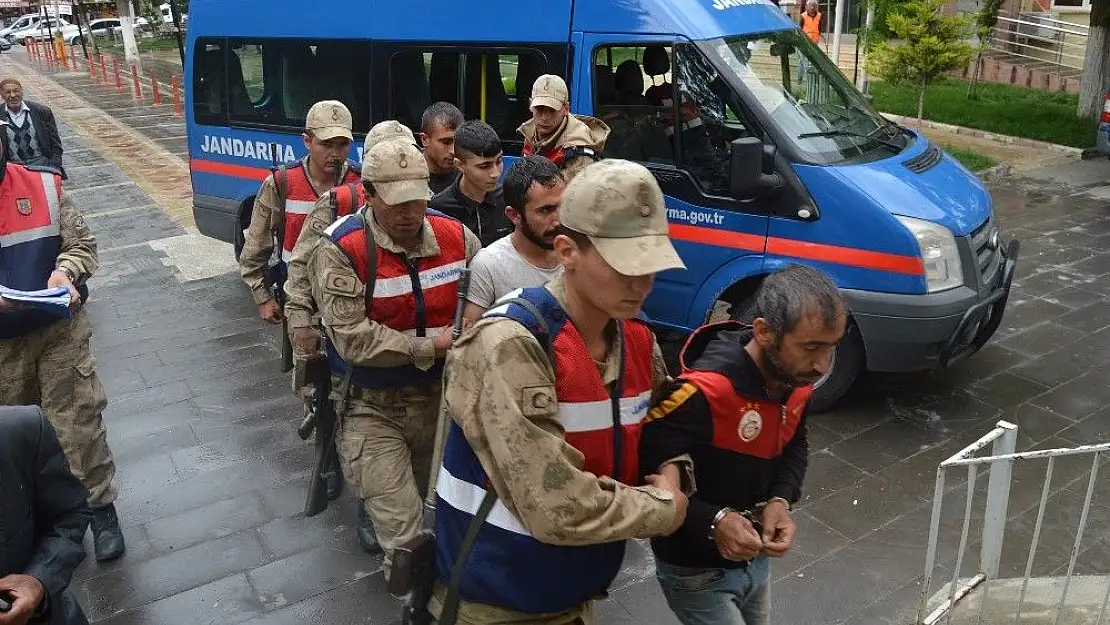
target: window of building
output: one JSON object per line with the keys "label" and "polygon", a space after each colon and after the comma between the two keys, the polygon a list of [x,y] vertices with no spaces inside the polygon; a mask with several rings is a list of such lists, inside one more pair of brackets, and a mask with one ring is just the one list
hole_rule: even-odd
{"label": "window of building", "polygon": [[352,111],[355,133],[365,133],[369,128],[370,109],[369,68],[369,43],[339,40],[262,40],[198,41],[195,54],[194,87],[194,110],[200,123],[243,123],[303,129],[308,109],[317,101],[331,99],[342,101]]}
{"label": "window of building", "polygon": [[519,154],[523,140],[515,130],[530,117],[529,100],[532,86],[538,77],[546,73],[559,73],[565,59],[565,48],[549,50],[526,48],[475,50],[477,49],[432,47],[418,48],[403,47],[394,50],[389,58],[389,81],[391,88],[388,117],[400,121],[417,132],[424,109],[436,102],[443,101],[457,105],[467,119],[482,119],[491,125],[502,139],[506,154]]}

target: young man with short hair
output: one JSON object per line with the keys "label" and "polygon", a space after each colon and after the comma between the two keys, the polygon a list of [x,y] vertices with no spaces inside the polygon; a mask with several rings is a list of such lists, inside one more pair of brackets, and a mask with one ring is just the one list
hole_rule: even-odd
{"label": "young man with short hair", "polygon": [[458,172],[454,163],[454,148],[456,131],[464,122],[464,116],[455,105],[445,102],[437,102],[426,109],[421,119],[420,140],[430,172],[429,186],[434,194],[438,193],[449,187],[457,179]]}
{"label": "young man with short hair", "polygon": [[806,418],[814,384],[830,369],[832,356],[846,329],[846,307],[837,286],[821,270],[794,264],[766,278],[757,291],[755,317],[750,327],[736,320],[708,325],[694,331],[679,356],[682,370],[666,398],[647,414],[640,442],[641,474],[662,474],[677,480],[682,471],[674,459],[693,458],[693,481],[698,485],[682,529],[673,535],[652,540],[658,578],[669,606],[684,625],[770,624],[770,557],[782,557],[793,545],[796,528],[789,511],[800,496],[808,461]]}
{"label": "young man with short hair", "polygon": [[479,237],[484,248],[511,232],[512,224],[505,215],[505,204],[501,187],[498,182],[503,169],[502,145],[496,131],[486,123],[478,120],[464,122],[455,133],[454,164],[460,175],[451,186],[434,196],[428,206],[460,221]]}
{"label": "young man with short hair", "polygon": [[518,133],[524,137],[523,155],[541,155],[551,160],[560,168],[568,182],[585,167],[601,159],[610,128],[601,120],[588,116],[571,114],[569,89],[565,81],[557,75],[548,74],[538,77],[533,86],[530,101],[531,118],[518,128]]}
{"label": "young man with short hair", "polygon": [[471,321],[477,320],[498,299],[516,289],[541,286],[558,274],[560,265],[554,251],[554,241],[559,225],[558,213],[566,183],[556,165],[546,158],[538,156],[527,156],[518,160],[506,173],[503,186],[505,202],[505,213],[515,227],[513,232],[480,251],[471,265],[471,278],[466,315]]}

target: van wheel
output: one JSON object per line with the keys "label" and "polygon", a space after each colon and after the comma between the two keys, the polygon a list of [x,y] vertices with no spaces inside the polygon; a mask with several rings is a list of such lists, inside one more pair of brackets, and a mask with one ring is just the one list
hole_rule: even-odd
{"label": "van wheel", "polygon": [[[850,316],[844,337],[836,347],[831,359],[829,372],[814,384],[814,392],[810,401],[810,410],[815,413],[830,409],[848,392],[863,368],[865,351],[861,336]],[[733,305],[730,311],[730,319],[748,324],[753,321],[755,309],[755,299],[750,297]]]}
{"label": "van wheel", "polygon": [[238,262],[245,245],[245,234],[250,225],[252,213],[253,201],[244,203],[241,208],[235,224],[233,247],[236,261]]}

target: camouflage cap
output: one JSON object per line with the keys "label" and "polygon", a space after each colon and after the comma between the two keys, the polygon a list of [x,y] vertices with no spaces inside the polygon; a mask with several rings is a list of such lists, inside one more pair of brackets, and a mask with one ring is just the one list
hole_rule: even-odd
{"label": "camouflage cap", "polygon": [[377,124],[372,127],[366,137],[364,144],[364,152],[369,151],[380,142],[401,139],[416,146],[416,139],[413,133],[408,127],[396,120],[387,120]]}
{"label": "camouflage cap", "polygon": [[562,110],[569,102],[569,90],[564,80],[557,75],[547,74],[539,77],[535,82],[532,89],[530,107],[543,106],[558,110]]}
{"label": "camouflage cap", "polygon": [[343,137],[349,140],[353,140],[352,131],[352,116],[349,110],[342,102],[334,100],[326,100],[315,103],[308,111],[305,130],[309,132],[316,138],[325,141],[339,137]]}
{"label": "camouflage cap", "polygon": [[563,226],[586,235],[607,263],[620,273],[629,276],[646,275],[669,269],[684,269],[685,265],[670,242],[663,194],[653,175],[643,165],[619,159],[606,159],[587,166],[567,185],[560,210],[560,221]]}
{"label": "camouflage cap", "polygon": [[362,180],[373,184],[375,191],[387,205],[393,206],[416,200],[429,200],[432,194],[428,184],[429,170],[424,156],[415,145],[399,140],[387,140],[377,144],[364,154],[362,173]]}

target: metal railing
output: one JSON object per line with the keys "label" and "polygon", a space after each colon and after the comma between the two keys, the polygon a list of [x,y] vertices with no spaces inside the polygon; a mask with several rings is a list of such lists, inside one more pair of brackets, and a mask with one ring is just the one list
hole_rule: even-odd
{"label": "metal railing", "polygon": [[989,38],[989,50],[996,55],[1011,56],[1021,60],[1021,64],[1034,66],[1054,73],[1066,73],[1070,70],[1082,72],[1089,30],[1089,26],[1054,19],[1048,13],[1023,13],[1013,14],[1002,10]]}
{"label": "metal railing", "polygon": [[[918,625],[934,625],[946,616],[949,623],[958,602],[978,587],[982,586],[978,617],[981,623],[988,600],[991,581],[998,579],[1008,512],[1012,472],[1015,461],[1047,460],[1036,521],[1029,549],[1013,622],[1019,624],[1041,535],[1056,459],[1068,456],[1091,455],[1092,459],[1087,489],[1061,594],[1056,607],[1055,624],[1060,624],[1088,521],[1102,454],[1110,451],[1110,443],[1016,453],[1017,425],[1001,420],[992,431],[941,463],[937,470],[924,579],[916,617]],[[936,569],[942,509],[947,473],[966,466],[967,475],[966,500],[959,545],[951,580],[946,589],[947,598],[934,607],[929,605],[933,574]],[[984,464],[989,471],[982,531],[979,566],[975,576],[961,580],[961,572],[969,540],[977,477]],[[1110,583],[1108,585],[1095,623],[1102,623],[1110,600]],[[990,446],[992,455],[983,457],[973,456]]]}

